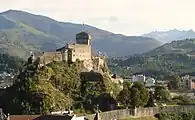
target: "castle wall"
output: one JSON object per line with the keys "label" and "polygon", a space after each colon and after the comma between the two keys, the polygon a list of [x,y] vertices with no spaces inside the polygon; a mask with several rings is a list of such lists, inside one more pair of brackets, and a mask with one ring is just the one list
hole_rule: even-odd
{"label": "castle wall", "polygon": [[[159,113],[166,112],[189,112],[194,110],[195,109],[195,105],[185,105],[181,106],[175,106],[159,107],[152,107],[144,108],[128,109],[123,109],[111,111],[105,112],[100,113],[100,116],[102,120],[109,120],[113,119],[112,120],[116,119],[117,120],[121,119],[125,119],[137,117],[142,117],[153,116]],[[90,120],[93,120],[95,116],[95,114],[91,115],[88,115],[84,117],[88,119]]]}
{"label": "castle wall", "polygon": [[67,47],[71,49],[72,49],[72,60],[73,62],[77,60],[75,59],[83,60],[87,60],[91,59],[91,45],[79,44],[68,44],[68,46]]}
{"label": "castle wall", "polygon": [[44,52],[40,57],[40,65],[45,65],[53,61],[62,61],[62,56],[61,52]]}

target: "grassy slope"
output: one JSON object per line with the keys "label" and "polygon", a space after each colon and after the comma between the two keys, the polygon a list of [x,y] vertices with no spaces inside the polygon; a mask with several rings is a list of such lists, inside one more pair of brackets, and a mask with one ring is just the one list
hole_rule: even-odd
{"label": "grassy slope", "polygon": [[11,20],[10,20],[1,16],[0,17],[2,21],[7,23],[6,25],[2,26],[0,26],[0,49],[2,53],[7,53],[13,56],[18,56],[22,58],[29,56],[30,51],[37,52],[41,50],[46,51],[49,49],[47,48],[58,46],[62,43],[60,42],[59,42],[58,38],[50,35],[45,34],[45,33],[35,29],[25,24]]}

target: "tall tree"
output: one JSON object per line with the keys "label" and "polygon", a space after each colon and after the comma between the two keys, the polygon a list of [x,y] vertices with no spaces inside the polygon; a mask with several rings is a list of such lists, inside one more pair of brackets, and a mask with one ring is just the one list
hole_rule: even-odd
{"label": "tall tree", "polygon": [[170,100],[170,93],[169,92],[165,87],[161,86],[156,86],[155,89],[155,98],[156,100],[161,102],[165,102],[169,100]]}
{"label": "tall tree", "polygon": [[128,86],[124,86],[124,88],[120,93],[118,97],[118,99],[122,104],[126,106],[136,108],[134,107],[144,106],[146,105],[148,101],[149,95],[147,88],[141,83],[137,82],[136,81],[132,87],[130,85]]}

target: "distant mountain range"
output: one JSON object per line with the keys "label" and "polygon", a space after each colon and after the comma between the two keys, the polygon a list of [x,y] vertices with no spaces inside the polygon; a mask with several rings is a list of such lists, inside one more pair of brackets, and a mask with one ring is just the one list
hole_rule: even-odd
{"label": "distant mountain range", "polygon": [[112,59],[111,58],[109,63],[111,68],[113,72],[124,75],[134,74],[138,73],[145,74],[149,76],[153,76],[159,78],[161,78],[168,75],[181,74],[195,74],[195,63],[194,65],[195,57],[195,39],[184,39],[186,40],[181,40],[170,42],[172,43],[167,43],[146,53],[141,54],[139,55],[129,56],[125,58]]}
{"label": "distant mountain range", "polygon": [[92,41],[93,47],[95,51],[101,51],[103,54],[104,52],[109,56],[123,56],[130,55],[147,52],[152,49],[158,47],[162,43],[152,38],[136,36],[127,36],[116,34],[103,30],[97,28],[92,26],[79,24],[75,24],[67,22],[59,22],[50,18],[44,16],[36,15],[22,11],[10,10],[0,13],[0,49],[1,53],[8,53],[13,56],[18,56],[23,58],[29,55],[30,51],[36,52],[41,51],[52,51],[58,48],[64,46],[68,42],[74,42],[75,36],[78,32],[85,31],[92,35]]}
{"label": "distant mountain range", "polygon": [[143,55],[149,55],[153,56],[155,55],[170,54],[194,54],[195,52],[195,39],[186,39],[184,40],[172,41],[171,43],[167,43],[150,51],[146,53],[141,54]]}
{"label": "distant mountain range", "polygon": [[159,31],[151,32],[147,34],[141,35],[144,37],[148,37],[153,38],[160,41],[160,42],[165,43],[170,43],[170,42],[178,40],[191,39],[195,38],[195,32],[193,30],[189,30],[185,31],[186,30],[181,30],[173,29],[175,30],[165,31]]}

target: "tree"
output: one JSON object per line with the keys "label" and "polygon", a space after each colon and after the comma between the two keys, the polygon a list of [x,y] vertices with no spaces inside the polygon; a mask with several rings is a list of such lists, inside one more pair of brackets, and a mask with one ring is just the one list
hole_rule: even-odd
{"label": "tree", "polygon": [[138,88],[134,87],[132,87],[130,91],[131,95],[130,93],[131,98],[130,102],[133,109],[134,108],[139,107],[141,101],[140,96],[141,98],[141,94]]}
{"label": "tree", "polygon": [[133,86],[127,85],[129,86],[124,87],[124,89],[119,93],[118,100],[124,105],[128,107],[132,107],[133,108],[141,106],[145,106],[146,105],[148,101],[149,95],[147,88],[141,83],[137,82],[135,82]]}
{"label": "tree", "polygon": [[156,86],[155,89],[155,98],[156,100],[161,102],[165,102],[170,100],[170,93],[169,92],[165,87],[161,86]]}
{"label": "tree", "polygon": [[172,99],[173,100],[178,104],[181,105],[193,104],[193,102],[190,97],[186,96],[180,96],[182,95],[178,96],[177,96]]}
{"label": "tree", "polygon": [[171,76],[168,78],[170,81],[168,84],[168,88],[171,89],[175,89],[176,90],[181,88],[181,78],[177,75],[173,75],[175,76]]}
{"label": "tree", "polygon": [[145,85],[139,82],[135,82],[133,86],[134,87],[138,89],[140,93],[140,97],[139,106],[145,106],[147,103],[149,98],[149,94],[148,90],[145,86]]}
{"label": "tree", "polygon": [[147,107],[154,107],[155,106],[154,101],[154,96],[152,91],[150,91],[149,94],[150,94],[148,102],[146,106]]}
{"label": "tree", "polygon": [[127,107],[131,106],[130,99],[131,101],[131,97],[130,90],[128,89],[123,89],[119,94],[117,98],[117,99],[119,102]]}
{"label": "tree", "polygon": [[133,82],[129,81],[124,81],[123,84],[123,89],[127,89],[132,87],[133,86]]}

